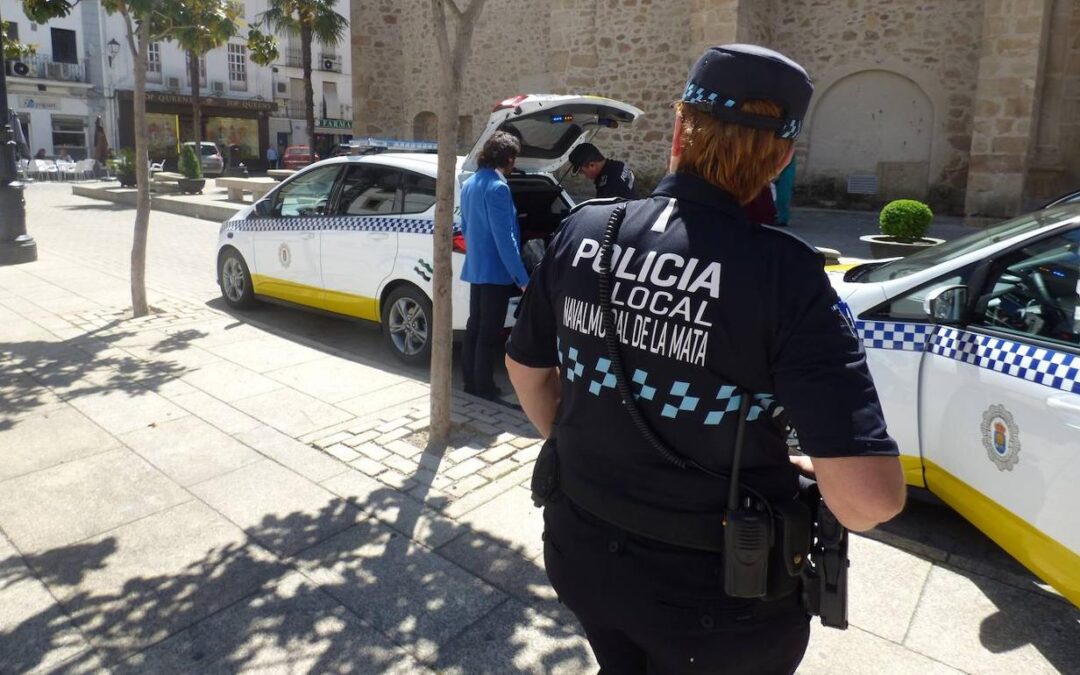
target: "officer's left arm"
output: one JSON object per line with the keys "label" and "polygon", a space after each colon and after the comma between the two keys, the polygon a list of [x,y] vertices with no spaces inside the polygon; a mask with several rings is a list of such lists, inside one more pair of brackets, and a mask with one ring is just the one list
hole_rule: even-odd
{"label": "officer's left arm", "polygon": [[533,368],[517,362],[508,354],[505,361],[508,374],[524,412],[544,439],[550,437],[560,401],[561,391],[558,368]]}
{"label": "officer's left arm", "polygon": [[518,319],[506,344],[506,365],[509,376],[526,415],[545,439],[551,435],[561,396],[557,335],[558,323],[555,310],[553,276],[557,273],[555,255],[560,239],[558,234],[549,247],[544,259],[536,269],[520,305]]}

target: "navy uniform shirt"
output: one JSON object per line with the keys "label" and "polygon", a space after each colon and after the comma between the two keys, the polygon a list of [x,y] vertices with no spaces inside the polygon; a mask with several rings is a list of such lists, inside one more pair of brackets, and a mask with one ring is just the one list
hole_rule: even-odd
{"label": "navy uniform shirt", "polygon": [[[782,231],[749,223],[742,208],[729,194],[694,176],[675,173],[664,178],[650,198],[626,203],[627,211],[613,255],[613,303],[625,372],[645,418],[666,444],[715,472],[729,472],[739,401],[736,386],[752,394],[742,467],[744,483],[772,499],[790,497],[797,481],[785,441],[786,419],[797,429],[803,452],[818,457],[898,454],[896,444],[888,435],[863,350],[824,272],[822,255],[802,241]],[[604,341],[597,285],[600,243],[616,202],[587,204],[569,216],[531,279],[506,353],[527,367],[560,367],[562,396],[554,426],[561,472],[605,499],[686,513],[713,513],[723,509],[727,489],[717,477],[673,466],[640,436],[620,402]]]}
{"label": "navy uniform shirt", "polygon": [[637,199],[638,196],[634,188],[635,178],[631,169],[623,162],[607,159],[601,172],[594,181],[598,198],[609,198],[616,197],[624,199]]}

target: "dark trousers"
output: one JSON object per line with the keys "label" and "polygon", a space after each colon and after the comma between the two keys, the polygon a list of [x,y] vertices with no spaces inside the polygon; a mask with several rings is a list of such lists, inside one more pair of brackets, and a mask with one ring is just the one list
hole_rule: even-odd
{"label": "dark trousers", "polygon": [[704,673],[781,675],[793,673],[803,657],[809,638],[809,620],[796,594],[771,602],[733,598],[724,595],[722,555],[668,545],[633,535],[596,518],[577,507],[565,497],[545,509],[544,556],[548,576],[561,601],[579,617],[603,674]]}
{"label": "dark trousers", "polygon": [[496,393],[493,377],[494,361],[500,338],[505,322],[509,300],[516,288],[512,285],[484,284],[470,284],[470,305],[462,356],[465,391],[483,397],[492,397]]}

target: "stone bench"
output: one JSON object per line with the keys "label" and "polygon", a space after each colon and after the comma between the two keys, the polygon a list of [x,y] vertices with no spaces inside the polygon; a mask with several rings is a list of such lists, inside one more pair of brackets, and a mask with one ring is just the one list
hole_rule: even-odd
{"label": "stone bench", "polygon": [[271,169],[266,171],[267,176],[273,178],[277,181],[282,181],[296,173],[296,170],[282,169]]}
{"label": "stone bench", "polygon": [[227,188],[229,200],[242,202],[246,191],[251,193],[253,201],[257,201],[277,185],[278,181],[272,178],[258,178],[223,177],[215,179],[215,185],[219,188]]}
{"label": "stone bench", "polygon": [[178,181],[184,178],[182,174],[173,172],[157,171],[151,174],[150,190],[156,192],[173,192],[179,190]]}

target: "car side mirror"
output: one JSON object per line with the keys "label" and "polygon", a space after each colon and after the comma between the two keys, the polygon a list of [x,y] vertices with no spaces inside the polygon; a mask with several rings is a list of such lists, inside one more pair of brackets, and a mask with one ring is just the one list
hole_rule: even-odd
{"label": "car side mirror", "polygon": [[256,202],[254,210],[257,216],[262,217],[267,217],[271,216],[273,209],[272,201],[266,199]]}
{"label": "car side mirror", "polygon": [[952,285],[933,289],[926,297],[923,304],[924,310],[933,323],[944,325],[958,325],[962,322],[968,299],[968,288],[963,285]]}

